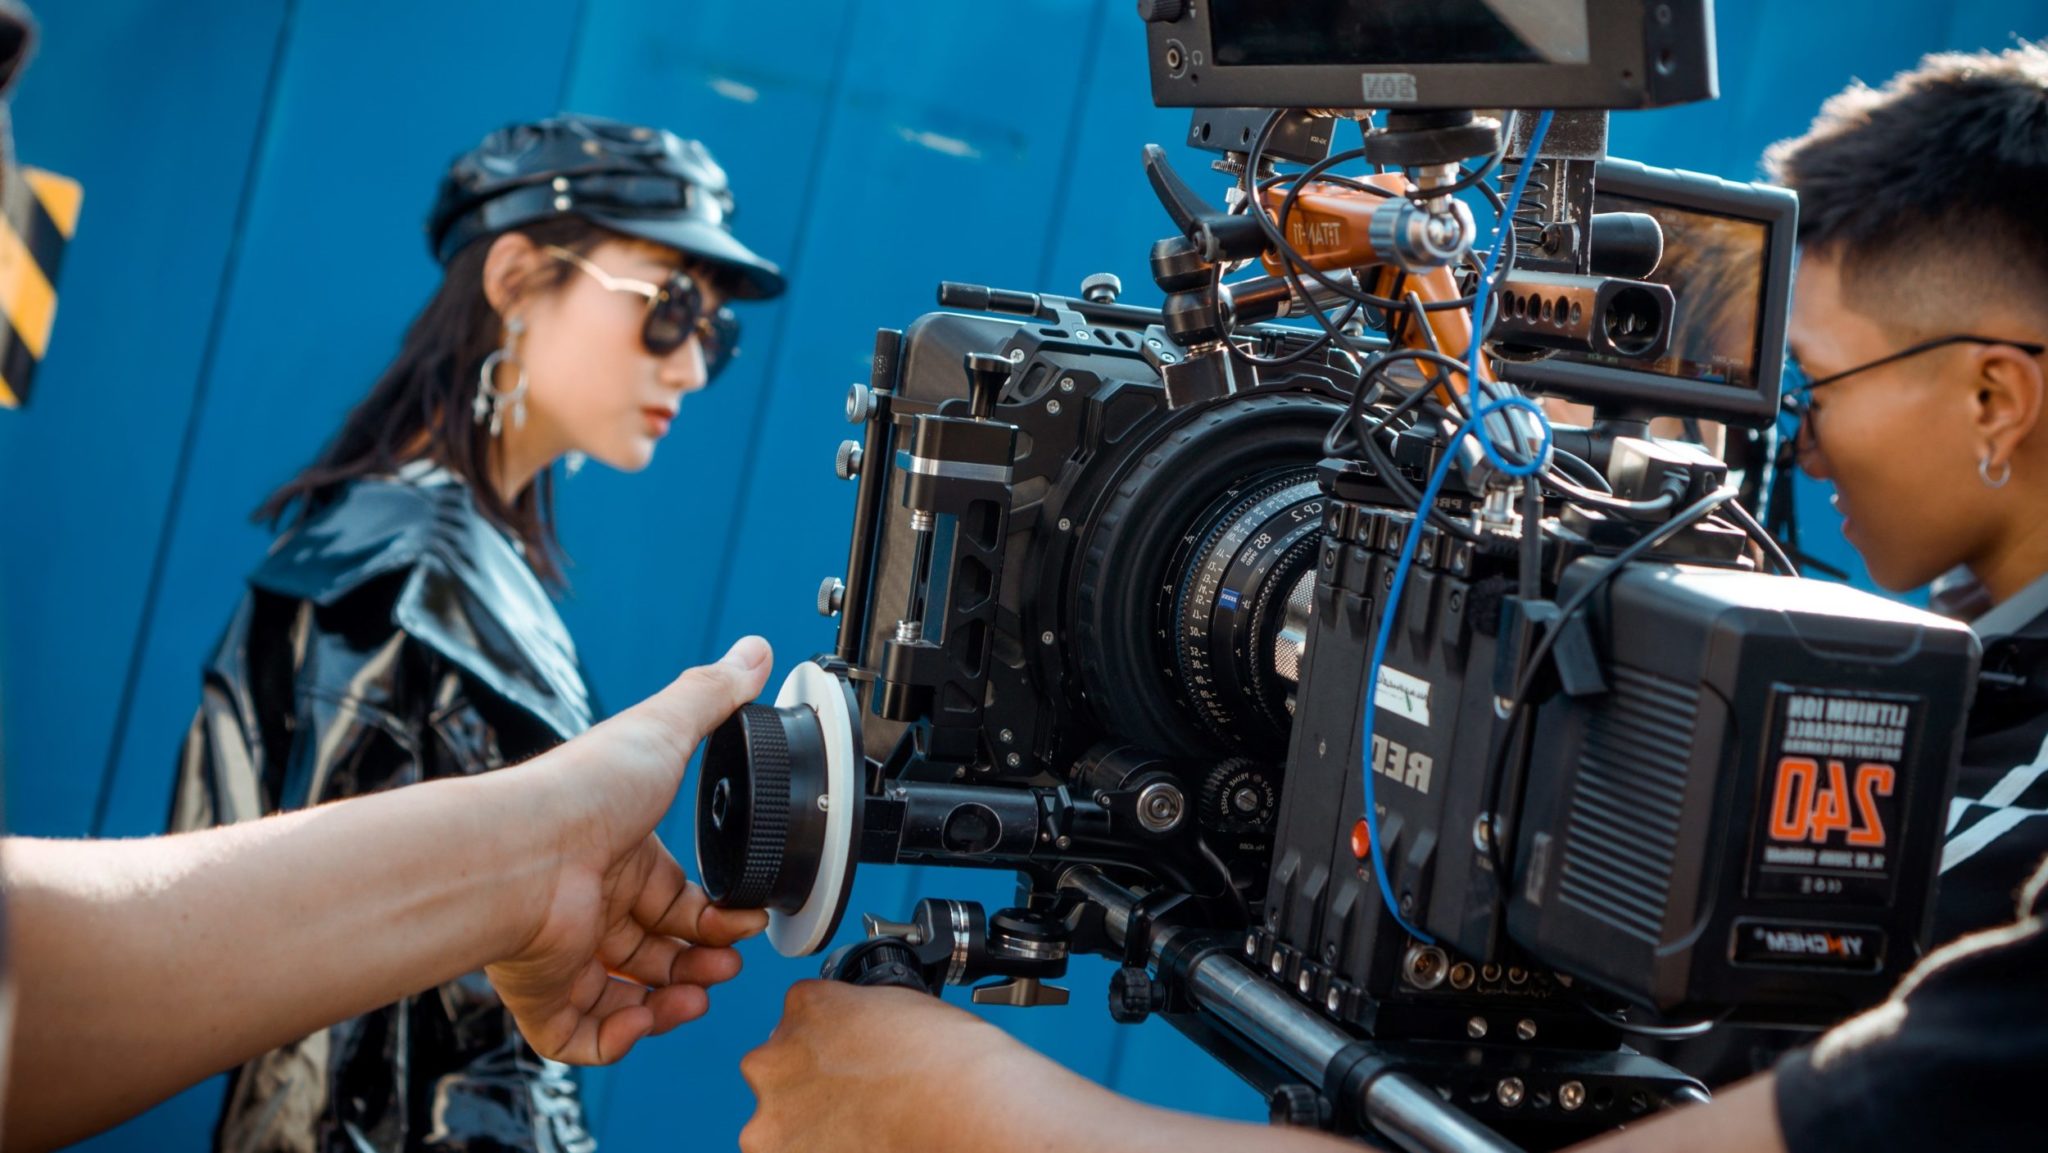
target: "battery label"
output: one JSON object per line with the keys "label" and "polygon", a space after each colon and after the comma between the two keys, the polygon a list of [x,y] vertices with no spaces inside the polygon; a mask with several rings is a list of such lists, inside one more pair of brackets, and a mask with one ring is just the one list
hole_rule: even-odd
{"label": "battery label", "polygon": [[1782,686],[1772,689],[1770,738],[1762,766],[1757,822],[1748,882],[1751,895],[1876,903],[1889,902],[1897,879],[1896,846],[1905,787],[1901,774],[1917,741],[1921,698]]}

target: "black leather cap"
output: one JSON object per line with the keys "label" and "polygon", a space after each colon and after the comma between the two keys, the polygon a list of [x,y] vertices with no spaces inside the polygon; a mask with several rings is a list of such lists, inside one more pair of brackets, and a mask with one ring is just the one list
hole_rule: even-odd
{"label": "black leather cap", "polygon": [[619,233],[673,248],[728,273],[735,298],[758,300],[779,296],[787,285],[781,270],[732,236],[729,223],[735,207],[725,172],[702,144],[663,130],[583,115],[565,114],[532,123],[511,125],[489,135],[478,147],[456,158],[442,182],[427,228],[431,250],[442,265],[471,242],[521,225],[561,215],[575,215]]}

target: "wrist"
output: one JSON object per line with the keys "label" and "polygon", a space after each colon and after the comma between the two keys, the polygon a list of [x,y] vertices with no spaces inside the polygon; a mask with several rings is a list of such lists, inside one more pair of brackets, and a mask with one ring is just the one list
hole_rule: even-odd
{"label": "wrist", "polygon": [[463,807],[471,831],[470,842],[475,848],[471,865],[483,887],[482,898],[492,907],[489,957],[494,961],[518,955],[540,934],[568,863],[573,859],[572,847],[587,840],[587,820],[572,795],[541,762],[556,754],[551,753],[528,763],[446,783],[463,787],[450,797]]}

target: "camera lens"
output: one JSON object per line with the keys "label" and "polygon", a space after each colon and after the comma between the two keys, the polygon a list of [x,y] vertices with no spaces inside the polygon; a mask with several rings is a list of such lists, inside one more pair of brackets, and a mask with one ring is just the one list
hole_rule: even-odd
{"label": "camera lens", "polygon": [[1303,633],[1325,502],[1314,477],[1324,435],[1342,410],[1333,401],[1300,394],[1250,395],[1190,413],[1133,460],[1088,521],[1071,587],[1076,643],[1069,648],[1088,707],[1123,739],[1162,754],[1210,757],[1237,754],[1272,763],[1284,759],[1290,721],[1289,697],[1302,652],[1289,633]]}
{"label": "camera lens", "polygon": [[1283,739],[1290,717],[1286,699],[1292,683],[1281,676],[1278,643],[1290,600],[1301,582],[1310,580],[1324,505],[1320,491],[1308,468],[1292,468],[1250,480],[1227,491],[1197,522],[1190,538],[1201,542],[1173,565],[1179,584],[1171,609],[1173,657],[1184,694],[1211,733],[1232,746]]}

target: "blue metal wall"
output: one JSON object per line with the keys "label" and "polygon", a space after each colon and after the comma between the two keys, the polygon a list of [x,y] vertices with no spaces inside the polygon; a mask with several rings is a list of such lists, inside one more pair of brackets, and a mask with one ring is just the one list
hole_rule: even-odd
{"label": "blue metal wall", "polygon": [[[1124,1],[1054,0],[973,6],[934,0],[789,0],[773,6],[638,0],[42,0],[46,44],[16,102],[20,155],[85,182],[83,228],[66,262],[57,339],[28,411],[0,413],[0,655],[9,824],[25,833],[132,835],[157,829],[168,802],[172,751],[195,699],[196,670],[267,539],[245,513],[314,450],[380,366],[435,281],[419,225],[442,163],[498,123],[566,108],[661,123],[708,140],[743,193],[742,231],[795,276],[786,299],[749,313],[748,353],[716,390],[693,399],[652,470],[632,478],[591,470],[566,487],[561,512],[576,592],[564,609],[607,701],[635,700],[745,630],[768,634],[785,663],[826,645],[829,632],[809,610],[817,580],[841,567],[851,491],[829,473],[845,384],[865,377],[872,330],[926,311],[939,278],[1070,291],[1086,273],[1109,269],[1151,301],[1143,255],[1166,223],[1136,169],[1141,144],[1180,139],[1185,116],[1149,108],[1140,27]],[[2048,31],[2045,0],[1820,0],[1798,4],[1735,0],[1720,4],[1721,102],[1615,120],[1614,153],[1748,179],[1764,144],[1799,130],[1821,99],[1855,76],[1880,81],[1930,48],[1995,46]],[[710,1017],[587,1079],[589,1106],[610,1149],[728,1148],[752,1106],[735,1061],[770,1030],[783,987],[814,968],[758,948]],[[1243,1117],[1263,1115],[1253,1096],[1166,1028],[1117,1029],[1097,1006],[1107,967],[1077,965],[1075,1006],[999,1018],[1030,1042],[1089,1075],[1148,1100]],[[89,1145],[93,1149],[201,1150],[219,1096],[210,1084]],[[1003,899],[1001,879],[869,870],[855,906],[897,912],[922,893]],[[1825,494],[1809,490],[1806,520],[1826,536]],[[1832,539],[1814,551],[1854,567],[1848,550]],[[686,849],[685,813],[666,832]]]}

